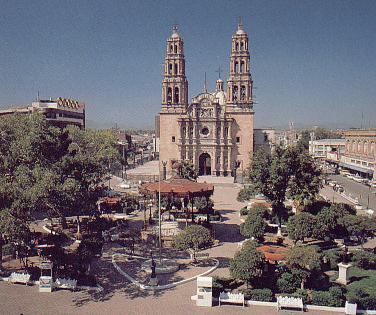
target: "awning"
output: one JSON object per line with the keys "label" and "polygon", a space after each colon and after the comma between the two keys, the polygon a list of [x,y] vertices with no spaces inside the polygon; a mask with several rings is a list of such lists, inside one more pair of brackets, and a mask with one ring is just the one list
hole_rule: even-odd
{"label": "awning", "polygon": [[368,174],[372,175],[373,173],[373,171],[368,169],[350,164],[345,163],[341,162],[340,164],[339,162],[339,166],[354,170],[359,172]]}

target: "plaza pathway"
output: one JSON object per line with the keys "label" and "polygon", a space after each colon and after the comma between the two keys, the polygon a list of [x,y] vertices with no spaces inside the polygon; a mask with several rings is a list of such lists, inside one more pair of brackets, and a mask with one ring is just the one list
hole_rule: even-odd
{"label": "plaza pathway", "polygon": [[[52,293],[39,293],[37,286],[31,287],[26,287],[22,285],[9,285],[0,281],[1,314],[17,315],[21,314],[28,315],[51,314],[55,315],[66,314],[125,314],[129,315],[138,314],[163,314],[167,315],[172,314],[235,314],[274,315],[279,314],[274,307],[248,307],[244,309],[238,306],[228,306],[209,308],[200,308],[195,306],[195,302],[190,300],[191,296],[196,294],[196,285],[195,281],[168,290],[155,292],[141,291],[131,284],[114,269],[111,263],[111,255],[105,254],[98,265],[97,274],[100,285],[105,289],[101,292],[77,292],[59,291]],[[209,249],[210,256],[220,259],[221,265],[212,275],[226,276],[229,259],[233,257],[237,249],[237,242],[242,239],[239,230],[240,219],[237,212],[244,204],[236,201],[236,197],[240,187],[228,181],[223,181],[215,184],[215,192],[213,197],[216,209],[220,210],[225,220],[221,223],[216,223],[215,229],[216,237],[222,242],[220,246]],[[325,312],[311,311],[307,314],[325,314]],[[206,181],[212,180],[206,177]]]}

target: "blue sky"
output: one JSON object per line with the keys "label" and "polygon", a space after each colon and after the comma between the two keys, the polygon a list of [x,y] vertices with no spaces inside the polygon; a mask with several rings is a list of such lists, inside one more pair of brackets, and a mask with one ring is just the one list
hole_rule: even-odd
{"label": "blue sky", "polygon": [[259,127],[274,126],[286,126],[290,120],[297,125],[327,125],[360,127],[363,113],[363,125],[376,127],[376,1],[283,1],[204,1],[200,0],[182,1],[62,1],[0,1],[0,107],[30,103],[40,90],[41,97],[69,97],[86,102],[88,120],[104,126],[117,123],[123,127],[151,127],[160,108],[162,71],[166,39],[171,33],[171,24],[178,23],[185,45],[186,64],[190,98],[202,91],[205,71],[210,89],[214,89],[218,66],[225,70],[221,78],[227,79],[231,36],[235,31],[239,15],[250,38],[252,73],[256,90],[255,124]]}

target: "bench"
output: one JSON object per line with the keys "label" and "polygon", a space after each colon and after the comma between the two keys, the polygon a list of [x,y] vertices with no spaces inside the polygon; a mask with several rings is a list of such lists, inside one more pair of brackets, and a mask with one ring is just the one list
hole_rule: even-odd
{"label": "bench", "polygon": [[24,273],[20,273],[12,272],[9,278],[8,277],[8,282],[13,283],[22,283],[27,285],[29,283],[31,276],[30,274]]}
{"label": "bench", "polygon": [[75,291],[77,288],[77,280],[73,279],[59,278],[57,278],[54,284],[54,287],[61,289],[67,289]]}
{"label": "bench", "polygon": [[298,298],[285,296],[278,296],[277,299],[277,311],[282,310],[282,308],[295,309],[297,308],[304,312],[304,307],[302,298]]}
{"label": "bench", "polygon": [[244,294],[240,293],[235,293],[221,292],[219,296],[219,306],[221,306],[221,303],[227,302],[226,303],[242,304],[243,308],[245,305],[245,303]]}

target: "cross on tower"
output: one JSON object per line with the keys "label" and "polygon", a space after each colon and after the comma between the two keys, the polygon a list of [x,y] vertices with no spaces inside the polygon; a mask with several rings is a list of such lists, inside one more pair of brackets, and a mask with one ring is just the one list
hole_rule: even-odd
{"label": "cross on tower", "polygon": [[179,24],[175,23],[173,25],[173,32],[177,32],[178,30],[178,25]]}
{"label": "cross on tower", "polygon": [[214,71],[217,72],[219,75],[219,79],[221,79],[221,72],[222,70],[220,66],[219,66],[218,70]]}

